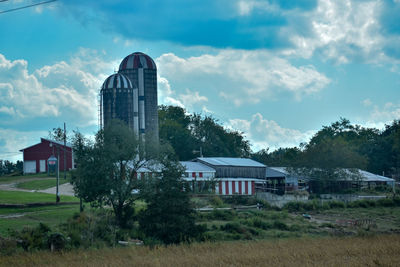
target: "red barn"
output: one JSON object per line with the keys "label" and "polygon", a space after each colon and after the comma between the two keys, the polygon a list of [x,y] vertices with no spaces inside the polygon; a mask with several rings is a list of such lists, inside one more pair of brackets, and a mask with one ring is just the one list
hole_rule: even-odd
{"label": "red barn", "polygon": [[[56,157],[56,159],[59,154],[59,161],[60,171],[69,170],[74,167],[74,160],[73,153],[71,145],[67,144],[65,147],[62,142],[41,138],[41,142],[37,144],[31,146],[20,150],[23,154],[23,173],[31,173],[48,172],[48,160],[52,155]],[[66,166],[64,166],[64,153],[66,156]]]}

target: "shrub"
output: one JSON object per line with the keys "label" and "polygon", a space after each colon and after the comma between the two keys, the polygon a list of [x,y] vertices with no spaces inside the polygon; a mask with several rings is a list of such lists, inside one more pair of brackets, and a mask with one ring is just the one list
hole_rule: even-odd
{"label": "shrub", "polygon": [[222,231],[225,231],[231,233],[236,233],[243,234],[248,231],[246,229],[246,228],[242,226],[237,223],[228,223],[224,225],[219,226]]}
{"label": "shrub", "polygon": [[290,212],[298,212],[303,211],[302,203],[300,202],[296,202],[292,201],[287,203],[286,203],[283,208],[283,209],[287,209]]}
{"label": "shrub", "polygon": [[229,220],[233,220],[235,216],[235,212],[231,210],[213,210],[210,215],[211,219],[218,220],[223,220],[227,221]]}
{"label": "shrub", "polygon": [[274,222],[272,226],[274,229],[285,230],[285,231],[289,230],[289,228],[284,222],[278,221],[274,221]]}
{"label": "shrub", "polygon": [[346,206],[344,202],[338,201],[331,201],[327,204],[330,206],[328,207],[332,209],[337,208],[345,208]]}
{"label": "shrub", "polygon": [[395,206],[396,201],[395,203],[394,199],[388,198],[384,198],[386,199],[379,199],[377,202],[378,206],[388,207],[392,207]]}
{"label": "shrub", "polygon": [[255,205],[259,202],[256,198],[252,196],[249,196],[236,194],[229,197],[224,198],[224,201],[229,204],[236,205]]}
{"label": "shrub", "polygon": [[[101,247],[105,245],[110,246],[114,246],[118,238],[123,236],[123,231],[118,229],[114,217],[108,212],[103,210],[96,212],[87,212],[77,213],[64,224],[60,227],[69,239],[68,245],[71,247],[82,247],[87,248],[92,246]],[[117,232],[120,235],[117,237]]]}
{"label": "shrub", "polygon": [[22,248],[26,251],[32,251],[36,250],[49,249],[48,240],[51,232],[50,228],[46,225],[42,223],[40,223],[37,227],[33,228],[25,228],[20,231],[21,232],[15,232],[11,234],[17,239],[22,241],[18,244],[20,244]]}
{"label": "shrub", "polygon": [[10,239],[5,239],[0,237],[0,256],[6,256],[11,255],[17,251],[17,244],[16,240]]}
{"label": "shrub", "polygon": [[215,207],[219,207],[223,206],[224,203],[223,203],[222,199],[218,196],[213,196],[210,200],[211,205]]}

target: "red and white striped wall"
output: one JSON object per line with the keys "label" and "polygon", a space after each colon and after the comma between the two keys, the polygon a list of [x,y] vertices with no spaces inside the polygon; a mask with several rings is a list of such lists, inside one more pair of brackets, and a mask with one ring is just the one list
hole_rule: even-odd
{"label": "red and white striped wall", "polygon": [[222,179],[218,181],[217,180],[216,189],[216,194],[223,195],[232,195],[236,194],[243,195],[254,195],[255,193],[255,183],[256,179]]}

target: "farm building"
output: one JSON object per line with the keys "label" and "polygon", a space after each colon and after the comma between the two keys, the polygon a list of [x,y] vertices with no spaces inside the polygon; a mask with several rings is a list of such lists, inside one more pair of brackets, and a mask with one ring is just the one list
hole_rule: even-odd
{"label": "farm building", "polygon": [[193,160],[194,163],[199,163],[215,170],[215,192],[220,195],[232,195],[236,194],[243,195],[254,195],[256,190],[256,184],[264,182],[266,170],[266,166],[260,163],[250,159],[244,158],[211,157],[201,157]]}
{"label": "farm building", "polygon": [[[51,156],[57,158],[59,155],[59,167],[60,171],[69,170],[74,167],[74,161],[72,147],[68,143],[65,147],[62,142],[41,138],[40,143],[30,146],[20,150],[23,154],[23,173],[31,173],[48,172],[48,161]],[[65,162],[64,159],[64,154],[65,156]]]}
{"label": "farm building", "polygon": [[[183,178],[186,181],[193,192],[200,193],[214,192],[219,195],[232,195],[236,194],[241,195],[255,195],[256,189],[256,184],[265,182],[265,170],[266,166],[250,159],[242,158],[202,158],[197,158],[192,161],[181,161],[180,164],[185,168],[185,172]],[[150,168],[143,167],[138,170],[138,177],[150,177],[154,171],[159,172],[162,168],[159,166],[154,166]]]}
{"label": "farm building", "polygon": [[[297,175],[291,174],[288,172],[286,167],[267,167],[266,172],[266,177],[268,181],[271,181],[269,187],[272,193],[275,190],[284,190],[284,192],[290,191],[305,190],[307,189],[307,183],[308,179],[301,177]],[[273,189],[277,187],[278,185],[278,189]]]}
{"label": "farm building", "polygon": [[[356,188],[373,188],[376,186],[389,186],[393,187],[395,182],[394,179],[389,178],[358,169],[352,171],[345,169],[341,169],[338,180],[332,181],[325,186],[329,189],[335,191],[343,189]],[[320,186],[317,181],[307,177],[303,177],[299,175],[292,174],[289,172],[287,167],[267,167],[266,176],[267,180],[278,179],[284,179],[285,187],[285,192],[300,190],[308,190],[311,192],[315,192],[321,190]]]}

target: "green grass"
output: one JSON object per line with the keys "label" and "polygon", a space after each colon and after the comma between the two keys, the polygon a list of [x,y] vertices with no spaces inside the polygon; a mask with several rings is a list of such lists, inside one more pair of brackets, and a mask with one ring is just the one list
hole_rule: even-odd
{"label": "green grass", "polygon": [[9,175],[3,176],[0,177],[0,184],[4,184],[18,182],[22,180],[36,179],[39,178],[51,178],[46,174],[48,173],[39,173],[37,174],[21,175],[13,176]]}
{"label": "green grass", "polygon": [[[7,204],[21,204],[32,203],[47,202],[51,202],[55,201],[55,194],[40,193],[13,191],[0,191],[0,203]],[[79,202],[79,199],[75,197],[71,196],[61,196],[61,201],[70,202]]]}
{"label": "green grass", "polygon": [[[44,223],[52,228],[56,227],[60,224],[66,222],[74,213],[79,212],[79,205],[63,205],[61,206],[50,206],[29,208],[15,209],[0,209],[0,211],[4,214],[0,214],[0,236],[8,236],[12,230],[20,230],[26,227],[35,227],[40,223]],[[5,218],[4,215],[22,215],[21,217],[9,218]]]}
{"label": "green grass", "polygon": [[[49,177],[47,173],[36,173],[38,174],[34,174],[16,175],[17,176],[10,175],[0,176],[0,184],[15,183],[17,183],[21,181],[35,179],[35,180],[39,178],[55,178],[55,176],[54,175],[50,176]],[[67,176],[67,180],[70,179],[71,176],[71,172],[67,172],[66,175]],[[63,180],[64,175],[63,172],[60,172],[60,181]]]}
{"label": "green grass", "polygon": [[[56,185],[56,178],[49,178],[47,179],[37,180],[22,182],[17,184],[17,188],[25,189],[30,190],[41,190],[53,187],[57,186]],[[59,179],[59,182],[60,186],[62,184],[67,183],[70,181],[68,179],[66,180],[62,178]]]}

